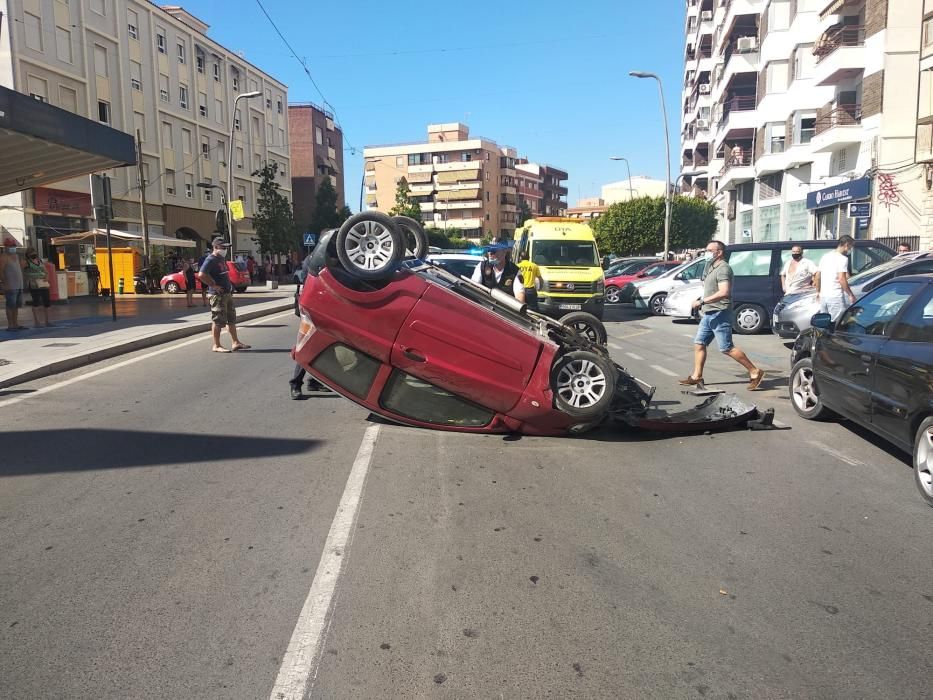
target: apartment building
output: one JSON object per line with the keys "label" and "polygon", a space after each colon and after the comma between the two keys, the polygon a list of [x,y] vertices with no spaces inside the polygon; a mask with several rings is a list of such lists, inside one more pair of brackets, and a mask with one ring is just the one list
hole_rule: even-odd
{"label": "apartment building", "polygon": [[933,0],[924,0],[923,17],[921,32],[920,74],[918,104],[916,154],[915,159],[921,170],[924,193],[921,217],[922,217],[921,235],[929,248],[933,243]]}
{"label": "apartment building", "polygon": [[568,178],[566,173],[550,166],[522,163],[531,167],[519,171],[516,150],[484,137],[470,135],[468,126],[460,123],[428,124],[426,142],[371,146],[364,148],[364,179],[366,206],[388,212],[394,205],[398,182],[405,177],[410,187],[412,199],[420,204],[424,225],[461,230],[464,236],[476,239],[487,235],[511,238],[518,221],[518,188],[521,180],[540,182],[540,207],[547,211],[557,211],[556,198],[563,189],[559,180]]}
{"label": "apartment building", "polygon": [[687,0],[686,43],[682,114],[681,172],[683,192],[714,199],[721,211],[719,237],[728,242],[828,238],[849,234],[862,238],[900,238],[920,233],[923,195],[919,166],[914,163],[922,0]]}
{"label": "apartment building", "polygon": [[535,216],[564,216],[568,208],[567,201],[568,190],[565,184],[569,176],[566,171],[551,165],[530,162],[522,157],[518,162],[523,172],[535,178],[540,196],[536,200],[529,200],[529,204],[537,204],[537,208],[531,208],[531,213]]}
{"label": "apartment building", "polygon": [[[133,135],[140,134],[148,222],[151,233],[190,239],[206,245],[214,229],[214,212],[221,204],[217,190],[197,187],[199,182],[228,187],[229,167],[234,168],[230,198],[242,198],[247,218],[237,224],[237,253],[255,252],[251,217],[256,207],[259,180],[251,174],[269,160],[279,163],[282,192],[291,197],[286,86],[207,36],[208,25],[178,6],[159,6],[138,0],[7,0],[8,13],[3,28],[11,50],[0,54],[0,83],[34,98]],[[50,237],[88,229],[94,226],[86,176],[11,195],[1,202],[18,216],[27,241],[48,251]],[[136,167],[111,170],[116,229],[139,232],[143,229]],[[236,99],[254,91],[257,97]]]}
{"label": "apartment building", "polygon": [[345,205],[345,196],[342,130],[335,124],[333,112],[309,102],[288,104],[288,117],[291,166],[291,176],[294,217],[300,232],[311,232],[310,223],[314,215],[317,191],[325,179],[329,179],[337,194],[337,209]]}

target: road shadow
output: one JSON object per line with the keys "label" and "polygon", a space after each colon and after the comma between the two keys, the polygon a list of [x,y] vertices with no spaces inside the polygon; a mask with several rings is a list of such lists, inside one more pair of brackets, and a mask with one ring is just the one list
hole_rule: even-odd
{"label": "road shadow", "polygon": [[4,456],[0,466],[0,477],[150,466],[186,465],[203,462],[255,460],[261,458],[293,455],[311,452],[321,444],[320,440],[270,438],[254,436],[226,436],[222,435],[150,432],[140,430],[100,429],[63,429],[57,430],[12,431],[4,433]]}

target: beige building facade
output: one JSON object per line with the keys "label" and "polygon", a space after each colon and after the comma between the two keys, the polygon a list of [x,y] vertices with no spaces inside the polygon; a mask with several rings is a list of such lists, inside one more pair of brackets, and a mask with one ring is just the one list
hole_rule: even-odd
{"label": "beige building facade", "polygon": [[924,0],[921,31],[920,72],[917,123],[916,153],[915,158],[920,170],[923,192],[923,198],[921,214],[921,234],[926,242],[926,247],[933,247],[933,0]]}
{"label": "beige building facade", "polygon": [[[195,240],[206,245],[214,228],[214,211],[221,206],[219,192],[196,186],[200,182],[228,187],[229,167],[234,171],[229,197],[243,199],[246,219],[237,224],[237,253],[257,252],[251,238],[259,181],[251,174],[269,160],[279,164],[280,188],[291,199],[286,86],[207,36],[208,25],[177,6],[159,6],[135,0],[7,0],[0,51],[0,84],[131,134],[140,133],[148,224],[152,233]],[[4,197],[3,226],[20,231],[24,243],[39,245],[47,254],[50,237],[93,227],[87,178],[78,178]],[[137,168],[111,171],[116,228],[133,232],[142,231]],[[236,101],[237,95],[255,91],[260,96]],[[230,160],[231,132],[234,155]]]}

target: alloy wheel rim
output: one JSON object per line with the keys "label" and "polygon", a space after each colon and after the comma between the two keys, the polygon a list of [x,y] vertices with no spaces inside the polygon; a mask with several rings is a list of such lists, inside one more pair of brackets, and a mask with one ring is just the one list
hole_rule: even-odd
{"label": "alloy wheel rim", "polygon": [[606,376],[602,369],[594,362],[584,359],[576,359],[563,366],[559,371],[556,384],[556,392],[566,403],[575,408],[584,408],[593,406],[604,396],[607,388]]}
{"label": "alloy wheel rim", "polygon": [[576,322],[571,324],[571,328],[577,333],[585,337],[592,342],[598,343],[598,339],[596,331],[588,324],[584,322]]}
{"label": "alloy wheel rim", "polygon": [[917,474],[920,487],[928,498],[933,498],[933,426],[929,426],[920,438],[917,453]]}
{"label": "alloy wheel rim", "polygon": [[802,369],[794,375],[792,386],[792,395],[795,405],[801,410],[805,412],[811,411],[818,405],[818,400],[813,383],[812,369]]}
{"label": "alloy wheel rim", "polygon": [[346,252],[351,261],[362,269],[370,271],[378,270],[386,265],[391,261],[394,243],[391,233],[387,228],[378,222],[370,221],[363,221],[352,227],[347,235],[345,247]]}
{"label": "alloy wheel rim", "polygon": [[610,289],[606,291],[606,298],[609,303],[618,303],[619,299],[619,290],[614,288],[610,288]]}
{"label": "alloy wheel rim", "polygon": [[663,310],[663,306],[666,296],[659,296],[655,298],[655,299],[652,305],[652,310],[658,313]]}

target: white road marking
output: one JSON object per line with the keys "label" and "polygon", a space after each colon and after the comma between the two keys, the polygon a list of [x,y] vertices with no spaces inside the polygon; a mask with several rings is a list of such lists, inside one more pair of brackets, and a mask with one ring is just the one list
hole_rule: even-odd
{"label": "white road marking", "polygon": [[611,349],[620,350],[622,350],[622,346],[612,342],[609,342],[608,345]]}
{"label": "white road marking", "polygon": [[625,354],[629,357],[635,360],[640,361],[644,361],[643,357],[635,353],[631,352],[626,352]]}
{"label": "white road marking", "polygon": [[[203,334],[199,334],[198,336],[178,343],[161,348],[155,351],[102,368],[76,376],[48,386],[42,387],[31,392],[0,401],[0,409],[65,387],[148,359],[175,350],[197,343],[209,343],[209,338]],[[257,318],[255,323],[243,324],[245,326],[259,325],[268,321],[287,316],[293,316],[294,312],[291,311],[276,315]]]}
{"label": "white road marking", "polygon": [[659,372],[668,376],[675,377],[678,375],[676,373],[664,367],[657,365],[649,365],[654,369]]}
{"label": "white road marking", "polygon": [[773,425],[779,428],[784,429],[789,427],[788,425],[776,419],[772,421]]}
{"label": "white road marking", "polygon": [[688,338],[693,339],[695,338],[695,334],[688,333],[684,333],[683,336]]}
{"label": "white road marking", "polygon": [[271,700],[299,700],[304,698],[310,682],[316,676],[323,639],[326,633],[332,606],[348,543],[351,538],[367,474],[372,458],[380,426],[376,424],[367,428],[352,468],[342,497],[330,529],[316,573],[286,651],[274,686],[270,695]]}
{"label": "white road marking", "polygon": [[811,440],[807,443],[852,466],[865,466],[864,463],[841,452],[821,442]]}

